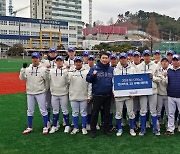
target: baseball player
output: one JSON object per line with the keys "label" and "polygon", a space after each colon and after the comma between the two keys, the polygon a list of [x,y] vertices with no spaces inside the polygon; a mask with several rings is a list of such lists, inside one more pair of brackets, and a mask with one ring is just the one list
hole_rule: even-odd
{"label": "baseball player", "polygon": [[68,57],[64,63],[64,64],[68,70],[74,69],[74,61],[75,55],[76,53],[75,48],[71,47],[69,48],[68,49]]}
{"label": "baseball player", "polygon": [[87,82],[86,81],[86,76],[88,72],[89,71],[84,68],[83,67],[83,61],[81,57],[76,57],[74,60],[75,68],[71,71],[69,71],[69,98],[71,102],[72,114],[72,119],[74,124],[74,128],[71,133],[72,134],[76,134],[79,132],[78,121],[79,112],[80,112],[82,120],[82,133],[83,135],[87,134],[86,126],[87,120],[87,103],[89,102],[91,95],[91,87],[89,83]]}
{"label": "baseball player", "polygon": [[[57,56],[57,52],[56,48],[50,48],[49,51],[47,60],[45,60],[41,61],[42,66],[43,66],[48,69],[50,70],[51,69],[56,68],[56,60],[55,60]],[[50,120],[51,110],[51,93],[49,88],[48,91],[46,93],[46,103],[48,114],[48,128],[52,127],[51,126]],[[58,127],[60,127],[59,124],[58,122]]]}
{"label": "baseball player", "polygon": [[175,53],[173,52],[175,51],[169,50],[166,52],[166,57],[167,57],[170,64],[170,67],[172,67],[172,58]]}
{"label": "baseball player", "polygon": [[157,84],[160,80],[159,76],[158,78],[157,75],[157,67],[159,67],[155,63],[151,61],[151,53],[149,50],[145,50],[143,53],[144,58],[144,62],[140,63],[138,67],[138,73],[141,74],[145,73],[149,73],[151,78],[152,78],[152,83],[153,95],[145,96],[140,96],[140,106],[141,124],[141,130],[139,134],[141,136],[145,135],[146,131],[146,116],[148,103],[149,101],[149,107],[152,118],[153,129],[153,133],[157,136],[161,135],[157,128],[157,93]]}
{"label": "baseball player", "polygon": [[[111,101],[110,116],[110,130],[112,131],[114,129],[113,124],[113,112],[115,108],[115,99],[113,95]],[[110,57],[110,64],[112,68],[113,66],[114,70],[117,66],[118,62],[118,58],[115,54],[111,54]]]}
{"label": "baseball player", "polygon": [[39,108],[40,111],[43,118],[44,127],[43,130],[43,134],[47,134],[48,132],[47,121],[48,123],[48,113],[46,108],[45,95],[47,89],[48,75],[45,68],[40,65],[40,54],[36,52],[33,52],[31,56],[32,58],[32,65],[31,65],[27,68],[22,68],[20,72],[20,80],[26,80],[26,84],[27,102],[27,117],[28,125],[27,129],[23,131],[23,134],[28,134],[33,131],[32,122],[34,113],[35,101],[36,100],[38,104]]}
{"label": "baseball player", "polygon": [[[127,97],[115,97],[116,110],[116,114],[115,119],[116,117],[116,122],[118,130],[118,132],[116,134],[117,136],[121,136],[123,131],[122,128],[122,113],[124,104],[126,105],[127,111],[130,121],[130,133],[132,136],[136,136],[136,134],[134,130],[134,123],[135,117],[133,109],[133,97],[129,97],[131,96]],[[135,68],[128,64],[128,58],[127,54],[123,52],[124,53],[120,53],[119,57],[121,65],[121,67],[116,67],[114,70],[114,75],[123,75],[134,74],[136,73]]]}
{"label": "baseball player", "polygon": [[[87,123],[86,128],[87,130],[91,130],[90,127],[91,118],[92,110],[92,106],[93,98],[90,98],[92,99],[88,102],[87,109]],[[94,55],[89,55],[88,57],[89,71],[91,67],[95,66],[95,59]]]}
{"label": "baseball player", "polygon": [[165,134],[169,136],[173,135],[174,134],[175,126],[175,122],[174,124],[175,118],[175,112],[177,107],[179,112],[180,110],[180,57],[177,55],[173,55],[172,62],[172,68],[168,69],[167,78],[167,86],[168,104],[168,125],[167,132]]}
{"label": "baseball player", "polygon": [[161,64],[161,51],[160,50],[156,50],[153,52],[154,62],[154,63],[158,65],[160,68]]}
{"label": "baseball player", "polygon": [[[135,124],[136,128],[139,128],[140,126],[139,118],[140,114],[140,107],[139,100],[139,96],[135,96],[137,97],[134,97],[134,106],[135,120]],[[137,51],[133,53],[133,60],[132,64],[134,67],[137,73],[138,71],[138,65],[140,64],[141,56],[140,52]]]}
{"label": "baseball player", "polygon": [[133,61],[133,55],[134,51],[133,50],[129,50],[128,52],[127,50],[128,59],[129,63],[132,63]]}
{"label": "baseball player", "polygon": [[58,131],[57,122],[59,118],[59,111],[60,105],[62,110],[64,121],[65,119],[65,128],[64,132],[67,133],[71,132],[70,131],[69,122],[68,101],[68,72],[65,66],[64,65],[64,59],[62,56],[58,56],[56,59],[56,65],[57,67],[50,70],[50,89],[52,97],[51,99],[53,111],[53,124],[50,132],[48,133],[56,133],[54,132]]}
{"label": "baseball player", "polygon": [[89,70],[88,57],[90,54],[90,52],[88,51],[84,51],[82,55],[83,57],[83,67],[87,69],[88,70]]}
{"label": "baseball player", "polygon": [[[134,51],[133,50],[129,50],[128,52],[127,50],[127,54],[128,58],[127,56],[128,60],[128,64],[132,66],[133,66],[132,62],[133,64],[133,55]],[[126,126],[127,120],[127,109],[125,104],[123,108],[123,113],[122,126]],[[121,64],[121,63],[120,62],[120,64]]]}
{"label": "baseball player", "polygon": [[167,76],[167,72],[169,68],[169,62],[167,58],[168,57],[163,57],[161,60],[161,66],[158,71],[158,78],[159,76],[161,80],[159,81],[158,86],[158,98],[157,109],[158,123],[159,131],[160,129],[160,124],[159,126],[160,122],[161,116],[163,106],[165,106],[166,116],[167,118],[168,114],[168,104],[167,89],[166,89],[167,87],[166,82]]}

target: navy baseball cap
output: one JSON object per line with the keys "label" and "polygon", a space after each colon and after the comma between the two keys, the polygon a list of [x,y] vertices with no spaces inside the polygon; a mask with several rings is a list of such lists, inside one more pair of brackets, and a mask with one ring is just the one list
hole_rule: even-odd
{"label": "navy baseball cap", "polygon": [[151,51],[149,50],[144,50],[143,52],[143,56],[147,55],[151,56]]}
{"label": "navy baseball cap", "polygon": [[124,52],[123,52],[119,54],[119,58],[123,58],[121,57],[127,58],[127,54]]}
{"label": "navy baseball cap", "polygon": [[137,51],[133,53],[133,56],[137,56],[136,55],[140,57],[141,56],[140,52]]}
{"label": "navy baseball cap", "polygon": [[69,47],[68,50],[68,52],[72,51],[75,52],[75,48],[73,47]]}
{"label": "navy baseball cap", "polygon": [[74,58],[74,62],[80,61],[83,62],[82,57],[78,56]]}
{"label": "navy baseball cap", "polygon": [[133,55],[134,51],[133,53],[133,50],[131,50],[127,51],[127,53],[128,57],[129,55]]}
{"label": "navy baseball cap", "polygon": [[33,52],[31,55],[32,58],[35,57],[39,59],[40,59],[40,54],[37,52]]}
{"label": "navy baseball cap", "polygon": [[153,53],[153,55],[157,54],[161,54],[161,51],[159,50],[155,50]]}
{"label": "navy baseball cap", "polygon": [[56,61],[59,60],[64,61],[64,58],[62,56],[58,56],[56,59]]}
{"label": "navy baseball cap", "polygon": [[174,55],[176,53],[174,51],[170,50],[169,49],[166,53],[166,55],[170,54]]}
{"label": "navy baseball cap", "polygon": [[110,59],[114,59],[112,58],[117,59],[118,59],[116,55],[115,54],[111,54],[110,57]]}
{"label": "navy baseball cap", "polygon": [[169,62],[168,58],[166,57],[162,57],[161,62],[164,60],[168,61]]}
{"label": "navy baseball cap", "polygon": [[90,51],[84,51],[82,55],[85,56],[89,56],[90,55]]}
{"label": "navy baseball cap", "polygon": [[94,55],[89,55],[88,58],[89,61],[91,59],[95,60],[95,59]]}
{"label": "navy baseball cap", "polygon": [[176,54],[172,56],[174,57],[171,59],[176,60],[174,59],[179,60],[180,60],[180,56]]}
{"label": "navy baseball cap", "polygon": [[57,53],[57,49],[55,48],[50,48],[49,51],[49,53],[53,52]]}

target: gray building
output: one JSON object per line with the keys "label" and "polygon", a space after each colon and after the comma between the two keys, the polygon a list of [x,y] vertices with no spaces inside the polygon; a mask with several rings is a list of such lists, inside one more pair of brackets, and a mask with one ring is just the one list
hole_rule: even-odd
{"label": "gray building", "polygon": [[0,15],[1,15],[5,16],[6,14],[6,0],[0,0]]}
{"label": "gray building", "polygon": [[76,46],[82,47],[82,0],[30,0],[30,10],[31,18],[42,19],[46,19],[51,20],[49,19],[55,20],[59,20],[71,23],[74,27],[73,31],[74,30],[77,29],[77,41],[78,39]]}

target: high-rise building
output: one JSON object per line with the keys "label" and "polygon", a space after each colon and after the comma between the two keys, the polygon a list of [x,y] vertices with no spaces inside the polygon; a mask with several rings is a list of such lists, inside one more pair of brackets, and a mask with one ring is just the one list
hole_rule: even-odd
{"label": "high-rise building", "polygon": [[6,16],[6,0],[0,0],[0,15],[4,16],[5,14]]}
{"label": "high-rise building", "polygon": [[77,42],[76,46],[82,46],[82,0],[30,0],[30,11],[31,9],[30,15],[31,13],[31,18],[44,19],[48,19],[64,21],[71,23],[73,26],[70,27],[70,29],[77,30]]}

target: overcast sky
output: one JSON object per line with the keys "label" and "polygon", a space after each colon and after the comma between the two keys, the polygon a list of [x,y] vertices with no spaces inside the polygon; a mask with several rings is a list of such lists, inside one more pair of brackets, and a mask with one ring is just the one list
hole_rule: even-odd
{"label": "overcast sky", "polygon": [[[156,12],[162,14],[163,14],[176,18],[176,19],[180,17],[180,0],[93,0],[93,21],[101,20],[105,23],[107,23],[112,16],[115,22],[117,20],[117,16],[119,13],[121,14],[127,11],[133,12],[134,13],[140,10],[140,9],[145,11]],[[82,18],[84,22],[88,22],[88,0],[82,0]],[[15,10],[16,10],[23,7],[28,6],[30,0],[13,0],[14,11]],[[29,8],[25,10],[18,13],[17,12],[17,16],[21,16],[30,17],[30,12]],[[8,6],[8,1],[7,4]]]}

